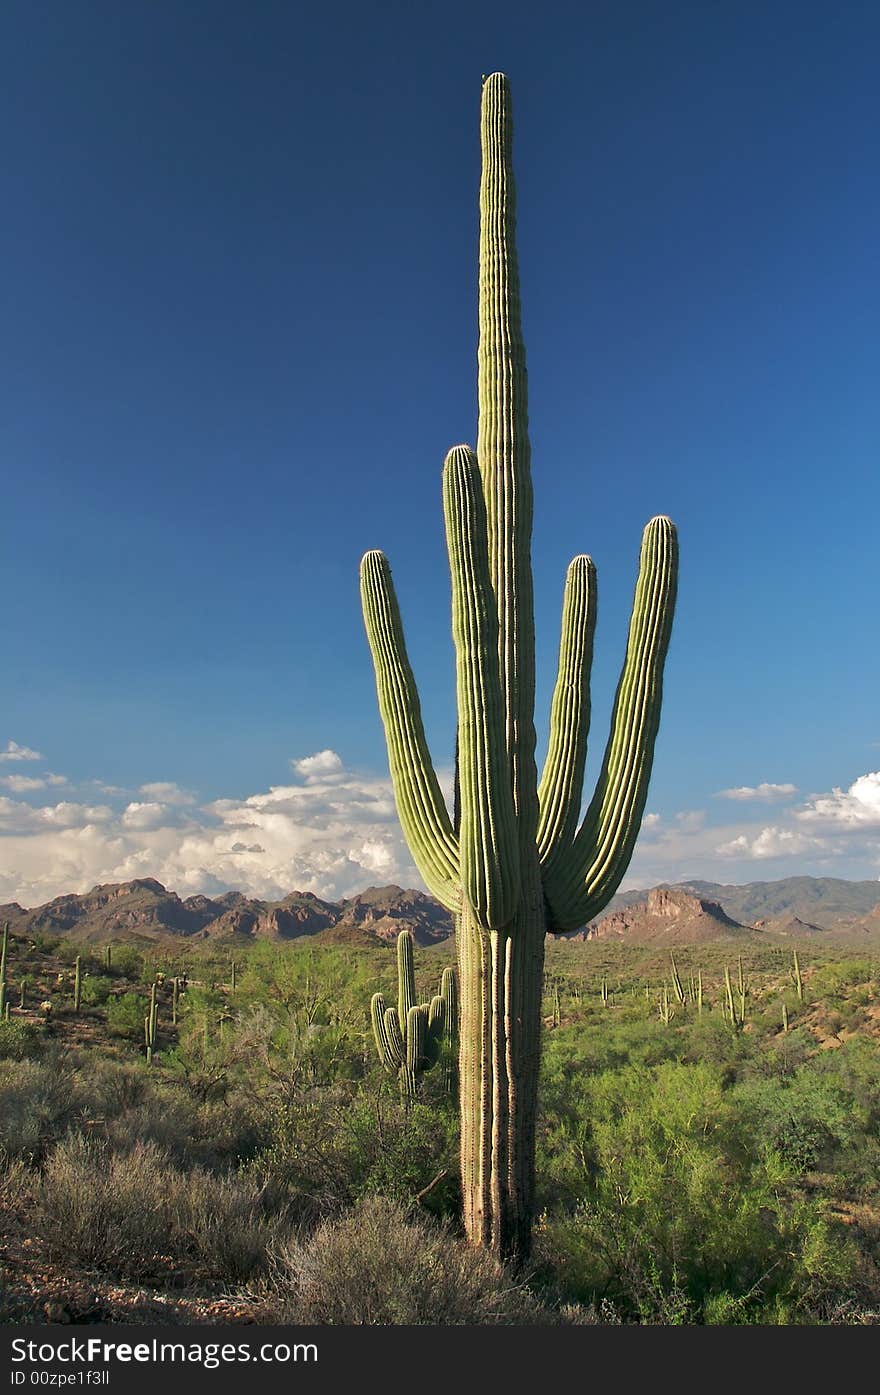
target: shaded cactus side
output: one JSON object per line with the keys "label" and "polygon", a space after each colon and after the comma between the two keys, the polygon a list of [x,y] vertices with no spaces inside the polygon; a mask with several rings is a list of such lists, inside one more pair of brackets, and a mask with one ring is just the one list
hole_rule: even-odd
{"label": "shaded cactus side", "polygon": [[418,1076],[443,1059],[447,1090],[453,1092],[455,1085],[455,1057],[457,1046],[458,1006],[455,974],[452,968],[443,969],[439,993],[426,1004],[417,1004],[414,965],[414,941],[409,931],[402,931],[397,939],[398,1008],[388,1007],[383,993],[376,993],[371,1000],[371,1020],[378,1056],[385,1070],[398,1076],[402,1098],[407,1102],[415,1098]]}

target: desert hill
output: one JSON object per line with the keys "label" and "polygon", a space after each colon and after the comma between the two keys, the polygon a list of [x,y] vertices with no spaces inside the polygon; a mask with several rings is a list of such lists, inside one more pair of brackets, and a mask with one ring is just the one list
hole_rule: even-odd
{"label": "desert hill", "polygon": [[324,900],[309,892],[294,891],[278,902],[250,898],[233,891],[214,898],[199,894],[183,899],[151,877],[123,883],[100,885],[81,895],[67,894],[28,911],[16,903],[0,906],[0,922],[8,921],[14,934],[66,934],[84,943],[98,943],[113,939],[150,940],[170,935],[198,938],[235,936],[284,940],[319,934],[336,942],[363,943],[393,941],[402,929],[409,929],[419,944],[428,945],[448,937],[453,930],[452,917],[424,892],[402,890],[399,886],[371,887],[356,896],[337,903]]}
{"label": "desert hill", "polygon": [[587,939],[616,938],[632,943],[657,943],[692,944],[725,938],[755,938],[758,932],[737,922],[728,915],[718,903],[678,889],[655,888],[648,893],[645,901],[624,907],[605,916],[586,932]]}
{"label": "desert hill", "polygon": [[[199,938],[230,937],[284,941],[312,935],[333,943],[392,943],[401,929],[409,929],[421,946],[439,943],[454,933],[453,917],[426,893],[397,886],[369,887],[357,895],[334,903],[309,892],[293,891],[279,901],[263,900],[233,890],[214,897],[197,894],[183,898],[150,877],[117,884],[101,884],[82,894],[66,894],[29,910],[14,902],[0,907],[0,923],[8,920],[14,933],[68,935],[86,944],[124,939],[147,942],[169,935]],[[573,938],[625,939],[634,942],[688,943],[754,934],[787,937],[808,937],[826,933],[854,938],[880,936],[880,882],[796,877],[737,886],[694,881],[617,894],[604,913]]]}

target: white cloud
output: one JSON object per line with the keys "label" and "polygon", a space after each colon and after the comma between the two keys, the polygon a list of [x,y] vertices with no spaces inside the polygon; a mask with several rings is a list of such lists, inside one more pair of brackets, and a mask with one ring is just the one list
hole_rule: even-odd
{"label": "white cloud", "polygon": [[196,801],[194,795],[188,791],[181,789],[175,782],[154,782],[141,785],[139,791],[150,799],[164,805],[179,806],[193,805]]}
{"label": "white cloud", "polygon": [[[95,884],[151,875],[182,895],[240,889],[248,894],[275,900],[297,888],[335,899],[358,892],[371,883],[422,884],[399,830],[390,779],[348,770],[334,752],[321,752],[292,763],[301,780],[237,799],[219,799],[199,810],[157,798],[129,801],[123,809],[66,803],[38,809],[0,795],[0,902],[13,899],[32,906],[65,892],[87,890]],[[161,793],[178,788],[162,782]]]}
{"label": "white cloud", "polygon": [[798,792],[796,785],[789,783],[772,783],[764,782],[754,787],[744,786],[717,791],[715,797],[738,801],[771,801],[789,798]]}
{"label": "white cloud", "polygon": [[34,761],[42,761],[44,758],[42,754],[30,748],[21,745],[10,739],[4,751],[0,752],[0,761],[5,762]]}
{"label": "white cloud", "polygon": [[66,777],[48,773],[43,777],[33,777],[15,774],[0,777],[0,786],[10,789],[14,793],[25,793],[44,789],[50,786],[59,786],[67,783]]}
{"label": "white cloud", "polygon": [[326,749],[311,756],[299,759],[293,759],[290,763],[295,772],[308,781],[319,778],[341,774],[343,768],[343,764],[338,754],[332,750]]}
{"label": "white cloud", "polygon": [[814,838],[797,829],[771,826],[762,828],[756,835],[742,834],[718,846],[716,850],[720,856],[755,859],[759,860],[815,853],[826,854],[829,850],[821,839]]}
{"label": "white cloud", "polygon": [[830,794],[813,796],[797,814],[799,820],[858,830],[867,826],[880,828],[880,772],[871,772],[857,778],[846,792],[835,787]]}

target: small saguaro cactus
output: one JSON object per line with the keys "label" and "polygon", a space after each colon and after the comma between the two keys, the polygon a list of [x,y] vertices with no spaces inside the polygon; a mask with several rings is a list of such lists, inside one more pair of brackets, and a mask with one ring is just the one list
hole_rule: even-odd
{"label": "small saguaro cactus", "polygon": [[803,990],[803,982],[800,969],[797,951],[793,950],[793,955],[792,976],[795,984],[798,1001],[803,1002],[804,995]]}
{"label": "small saguaro cactus", "polygon": [[78,1014],[81,1008],[82,984],[81,956],[77,956],[75,960],[74,987],[74,1011]]}
{"label": "small saguaro cactus", "polygon": [[180,988],[180,980],[179,976],[175,976],[172,985],[172,1025],[176,1026],[178,1021]]}
{"label": "small saguaro cactus", "polygon": [[398,813],[412,856],[429,890],[456,918],[461,1008],[459,1067],[464,1225],[470,1241],[503,1256],[525,1257],[529,1251],[534,1190],[535,1136],[545,934],[583,927],[608,903],[626,871],[641,824],[659,721],[663,668],[671,631],[677,574],[677,532],[667,517],[653,518],[644,531],[627,648],[614,706],[612,728],[593,799],[579,822],[590,710],[589,682],[596,615],[595,566],[586,554],[573,559],[566,574],[557,680],[552,698],[548,755],[539,781],[535,760],[535,642],[531,562],[532,498],[525,364],[516,251],[511,111],[508,78],[495,72],[482,83],[479,285],[478,418],[476,452],[464,444],[450,450],[443,469],[443,499],[452,584],[452,621],[457,677],[457,807],[460,817],[449,816],[429,753],[388,559],[379,551],[368,551],[361,563],[361,594]]}
{"label": "small saguaro cactus", "polygon": [[674,955],[670,953],[672,984],[678,1002],[683,1006],[686,1004],[687,996],[675,962]]}
{"label": "small saguaro cactus", "polygon": [[150,1007],[147,1015],[144,1020],[146,1057],[146,1065],[151,1065],[156,1044],[157,1036],[158,1004],[155,980],[151,986],[150,1001]]}
{"label": "small saguaro cactus", "polygon": [[5,1013],[7,994],[7,967],[9,924],[7,920],[4,925],[0,944],[0,1019]]}
{"label": "small saguaro cactus", "polygon": [[383,993],[376,993],[371,1000],[371,1019],[378,1056],[386,1071],[398,1076],[402,1098],[407,1102],[415,1098],[418,1075],[432,1066],[442,1054],[446,1058],[447,1086],[451,1087],[454,1070],[453,1059],[457,1033],[458,1006],[454,971],[449,967],[442,971],[440,992],[427,1004],[417,1004],[412,935],[404,929],[397,938],[398,1006],[388,1008]]}

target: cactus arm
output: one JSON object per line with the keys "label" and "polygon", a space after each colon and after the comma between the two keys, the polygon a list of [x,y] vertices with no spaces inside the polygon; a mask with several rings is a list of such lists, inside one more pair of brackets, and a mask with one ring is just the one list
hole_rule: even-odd
{"label": "cactus arm", "polygon": [[429,1006],[422,1004],[411,1007],[407,1016],[406,1031],[406,1069],[415,1075],[424,1068],[426,1036],[429,1014]]}
{"label": "cactus arm", "polygon": [[665,516],[651,520],[644,530],[626,656],[615,700],[610,737],[593,799],[571,849],[562,849],[558,860],[549,859],[544,875],[544,887],[554,928],[574,929],[585,924],[604,907],[617,888],[628,866],[643,815],[660,713],[663,667],[670,639],[677,581],[677,540],[675,527]]}
{"label": "cactus arm", "polygon": [[528,429],[526,362],[521,323],[519,275],[515,241],[515,192],[512,165],[512,122],[509,83],[504,73],[493,73],[483,83],[481,105],[482,166],[480,196],[478,392],[478,455],[488,519],[490,569],[497,602],[501,683],[505,715],[505,737],[511,785],[524,846],[533,841],[537,817],[534,710],[535,670],[532,570],[530,552],[533,506]]}
{"label": "cactus arm", "polygon": [[457,842],[427,747],[416,685],[407,655],[400,614],[387,559],[380,551],[367,552],[361,563],[361,595],[366,631],[374,662],[379,706],[385,730],[389,762],[398,814],[410,851],[429,891],[446,909],[456,912],[460,903]]}
{"label": "cactus arm", "polygon": [[596,618],[596,571],[590,556],[577,556],[570,564],[566,574],[557,678],[551,705],[549,744],[539,788],[538,850],[543,864],[555,849],[570,846],[576,830],[579,817],[590,720],[590,679]]}
{"label": "cactus arm", "polygon": [[458,773],[460,789],[459,871],[464,895],[483,929],[496,929],[510,923],[520,895],[518,834],[504,741],[504,703],[499,675],[497,610],[489,571],[487,518],[476,457],[466,446],[458,446],[449,451],[443,469],[443,497],[452,584],[452,628],[456,654],[458,717]]}
{"label": "cactus arm", "polygon": [[404,929],[398,936],[397,945],[398,988],[398,1018],[402,1035],[406,1035],[409,1010],[417,1004],[416,995],[414,961],[414,944],[412,935]]}
{"label": "cactus arm", "polygon": [[374,1037],[378,1055],[383,1067],[391,1074],[399,1070],[403,1062],[403,1045],[399,1026],[394,1010],[386,1007],[384,997],[381,993],[376,993],[371,1000],[371,1019]]}

